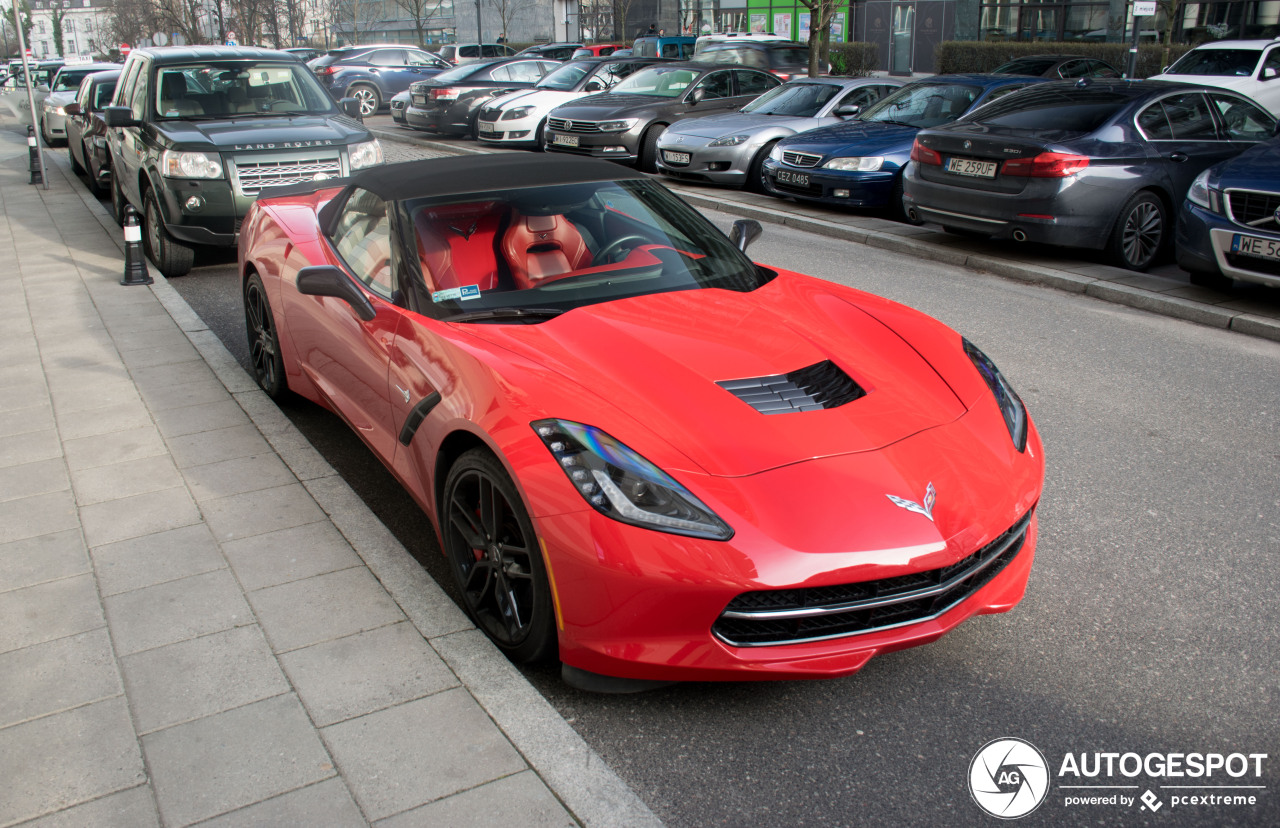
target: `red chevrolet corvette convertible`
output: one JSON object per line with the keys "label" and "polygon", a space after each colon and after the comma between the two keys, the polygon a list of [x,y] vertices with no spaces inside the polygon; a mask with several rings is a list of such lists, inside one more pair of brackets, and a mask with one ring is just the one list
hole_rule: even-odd
{"label": "red chevrolet corvette convertible", "polygon": [[258,201],[244,221],[238,252],[253,372],[267,394],[297,393],[340,414],[403,484],[434,523],[467,612],[501,650],[520,663],[558,655],[569,684],[608,691],[662,681],[827,678],[856,672],[875,654],[930,642],[975,614],[1007,612],[1023,597],[1034,553],[1044,468],[1040,438],[1016,392],[982,351],[934,319],[877,296],[752,261],[743,253],[761,226],[740,220],[728,237],[660,184],[602,160],[487,157],[438,159],[374,168],[344,179],[294,186]]}

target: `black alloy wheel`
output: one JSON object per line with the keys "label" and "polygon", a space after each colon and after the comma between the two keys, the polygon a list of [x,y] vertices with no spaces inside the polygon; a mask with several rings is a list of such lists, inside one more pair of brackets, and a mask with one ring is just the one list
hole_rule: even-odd
{"label": "black alloy wheel", "polygon": [[252,273],[246,283],[244,297],[245,322],[252,370],[257,383],[270,398],[278,400],[287,393],[288,387],[275,322],[264,286],[258,274]]}
{"label": "black alloy wheel", "polygon": [[167,278],[173,278],[185,275],[191,270],[194,260],[194,249],[176,241],[168,232],[164,226],[157,197],[154,190],[148,188],[144,194],[143,237],[148,256],[159,271]]}
{"label": "black alloy wheel", "polygon": [[361,117],[369,117],[376,114],[382,104],[379,92],[375,87],[364,84],[355,84],[347,89],[347,96],[354,98],[359,101]]}
{"label": "black alloy wheel", "polygon": [[463,453],[452,467],[446,481],[441,520],[446,554],[462,594],[465,610],[481,630],[513,661],[526,664],[553,655],[556,639],[552,598],[537,538],[523,501],[500,462],[487,449],[477,448]]}
{"label": "black alloy wheel", "polygon": [[756,154],[750,163],[745,186],[749,191],[757,193],[767,193],[763,168],[764,161],[768,159],[779,139],[776,139],[765,144]]}
{"label": "black alloy wheel", "polygon": [[1135,271],[1145,271],[1162,251],[1166,240],[1166,221],[1164,205],[1160,198],[1150,191],[1142,191],[1131,197],[1120,212],[1109,243],[1109,252],[1116,265]]}

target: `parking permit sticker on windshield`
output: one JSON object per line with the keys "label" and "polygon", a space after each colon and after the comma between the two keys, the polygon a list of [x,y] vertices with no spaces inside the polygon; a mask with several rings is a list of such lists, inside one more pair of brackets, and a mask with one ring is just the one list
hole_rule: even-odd
{"label": "parking permit sticker on windshield", "polygon": [[472,285],[438,291],[432,293],[432,301],[435,303],[451,300],[466,300],[479,298],[482,294],[477,283]]}

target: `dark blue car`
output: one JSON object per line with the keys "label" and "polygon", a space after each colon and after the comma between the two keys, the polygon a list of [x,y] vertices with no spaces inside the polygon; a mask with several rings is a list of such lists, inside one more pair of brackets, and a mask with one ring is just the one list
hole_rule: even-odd
{"label": "dark blue car", "polygon": [[1041,78],[986,75],[941,75],[904,86],[852,120],[794,135],[779,142],[763,165],[766,189],[775,196],[860,208],[888,206],[895,215],[902,215],[902,168],[907,164],[915,135],[920,129],[950,123],[974,108],[1020,88],[1045,81]]}
{"label": "dark blue car", "polygon": [[1280,138],[1260,144],[1229,160],[1208,168],[1192,182],[1179,215],[1176,234],[1177,263],[1189,273],[1192,284],[1221,289],[1230,288],[1233,279],[1280,287]]}
{"label": "dark blue car", "polygon": [[407,90],[411,83],[430,78],[452,65],[437,56],[417,48],[400,46],[377,46],[373,47],[354,47],[321,64],[311,65],[317,77],[336,101],[350,96],[360,101],[362,117],[373,115],[394,96]]}

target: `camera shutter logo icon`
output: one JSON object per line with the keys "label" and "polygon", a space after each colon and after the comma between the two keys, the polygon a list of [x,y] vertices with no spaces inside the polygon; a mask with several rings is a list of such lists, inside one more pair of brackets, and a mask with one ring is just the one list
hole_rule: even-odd
{"label": "camera shutter logo icon", "polygon": [[970,793],[978,807],[992,816],[1002,819],[1016,819],[1031,813],[1042,804],[1049,790],[1049,773],[1047,763],[1042,753],[1034,746],[1022,739],[1007,737],[990,741],[977,752],[970,764],[968,782]]}

